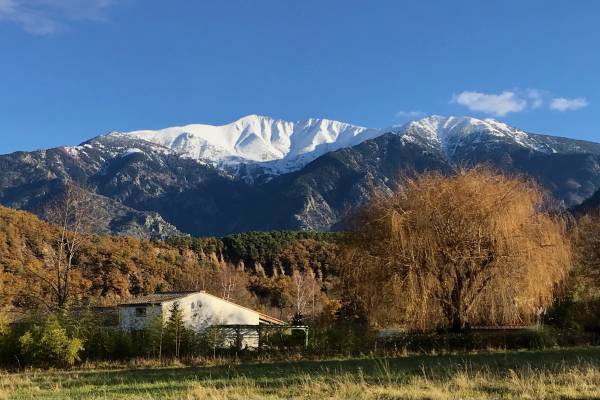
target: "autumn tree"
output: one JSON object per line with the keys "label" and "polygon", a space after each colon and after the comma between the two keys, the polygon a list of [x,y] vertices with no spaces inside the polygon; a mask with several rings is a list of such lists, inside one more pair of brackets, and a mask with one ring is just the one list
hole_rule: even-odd
{"label": "autumn tree", "polygon": [[286,301],[290,306],[295,320],[302,321],[308,311],[314,319],[318,301],[320,307],[320,285],[313,271],[309,269],[304,271],[294,270],[287,286],[286,295]]}
{"label": "autumn tree", "polygon": [[249,289],[250,282],[249,275],[240,268],[230,264],[219,265],[216,272],[215,281],[207,286],[207,291],[221,297],[224,300],[246,305],[247,306],[253,308],[258,305],[256,297]]}
{"label": "autumn tree", "polygon": [[404,181],[401,190],[388,197],[377,198],[356,216],[351,233],[338,260],[345,300],[376,325],[400,324],[415,330],[442,328],[460,330],[472,325],[528,324],[541,314],[552,301],[554,287],[566,274],[570,265],[571,253],[562,218],[547,211],[545,207],[547,198],[537,185],[527,179],[508,177],[486,169],[462,169],[450,177],[431,172]]}
{"label": "autumn tree", "polygon": [[47,267],[41,270],[25,265],[27,273],[42,282],[50,290],[52,302],[45,305],[52,310],[65,308],[73,295],[73,284],[72,279],[76,268],[75,261],[86,235],[87,230],[93,225],[94,211],[94,202],[91,194],[86,189],[71,182],[67,182],[60,197],[51,204],[46,211],[47,220],[56,226],[55,236],[51,245],[45,248],[43,257]]}

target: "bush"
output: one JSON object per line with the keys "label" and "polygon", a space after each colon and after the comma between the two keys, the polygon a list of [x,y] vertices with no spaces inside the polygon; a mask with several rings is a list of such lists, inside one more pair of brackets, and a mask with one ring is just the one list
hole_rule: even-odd
{"label": "bush", "polygon": [[79,355],[83,348],[83,343],[81,339],[69,336],[65,327],[63,327],[59,319],[55,316],[49,316],[38,323],[34,323],[18,340],[19,352],[23,361],[31,365],[49,367],[68,367],[74,365],[79,359]]}
{"label": "bush", "polygon": [[574,296],[569,296],[555,303],[546,317],[546,322],[561,329],[569,331],[584,331],[600,333],[600,299],[579,299]]}
{"label": "bush", "polygon": [[357,355],[371,352],[375,347],[375,332],[369,329],[366,325],[343,320],[331,323],[319,324],[313,324],[309,330],[308,351],[314,354],[321,355]]}
{"label": "bush", "polygon": [[442,331],[425,333],[415,333],[405,332],[378,339],[379,347],[386,350],[417,352],[443,352],[483,350],[492,349],[501,349],[514,350],[521,349],[538,350],[557,346],[559,342],[559,333],[554,329],[547,327],[543,328],[528,328],[512,330],[502,329],[478,330],[468,330],[459,333]]}

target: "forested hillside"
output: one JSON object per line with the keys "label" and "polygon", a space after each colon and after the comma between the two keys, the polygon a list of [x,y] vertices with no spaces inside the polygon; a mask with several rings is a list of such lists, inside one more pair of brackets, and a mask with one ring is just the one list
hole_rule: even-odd
{"label": "forested hillside", "polygon": [[[113,305],[121,299],[141,294],[170,290],[204,290],[251,307],[255,307],[287,318],[300,307],[309,307],[305,298],[299,306],[295,293],[300,285],[303,293],[315,292],[309,306],[314,309],[320,308],[331,285],[330,260],[333,254],[335,236],[330,234],[303,232],[253,232],[220,238],[180,238],[165,242],[142,240],[126,237],[92,235],[84,238],[74,261],[71,296],[76,303],[86,302],[95,305]],[[59,227],[51,225],[26,212],[0,207],[0,290],[3,295],[0,299],[2,309],[16,313],[27,309],[50,308],[52,300],[52,261],[60,232]]]}

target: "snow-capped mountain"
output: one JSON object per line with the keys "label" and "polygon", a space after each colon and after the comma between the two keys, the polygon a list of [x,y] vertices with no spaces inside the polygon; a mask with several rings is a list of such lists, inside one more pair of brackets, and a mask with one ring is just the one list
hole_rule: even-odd
{"label": "snow-capped mountain", "polygon": [[[259,164],[271,173],[283,173],[298,169],[325,153],[346,147],[350,147],[377,136],[382,132],[377,130],[326,119],[310,119],[294,122],[257,115],[249,115],[229,124],[219,126],[196,124],[157,130],[142,130],[125,133],[125,135],[154,143],[172,150],[181,155],[226,169],[231,169],[240,164]],[[121,133],[114,133],[111,135],[124,135]]]}
{"label": "snow-capped mountain", "polygon": [[[295,122],[255,115],[249,115],[229,124],[218,126],[197,124],[154,130],[143,130],[128,132],[113,132],[108,136],[143,140],[175,153],[217,167],[238,176],[242,165],[244,173],[276,175],[298,170],[322,155],[339,149],[353,147],[367,140],[389,133],[400,135],[406,143],[413,142],[442,153],[449,158],[454,157],[457,151],[484,144],[489,145],[508,144],[532,151],[548,154],[562,152],[584,152],[589,150],[586,145],[582,148],[572,139],[566,148],[564,142],[547,140],[552,137],[528,133],[493,119],[478,119],[470,117],[447,117],[434,115],[397,126],[381,129],[363,127],[333,120],[312,118]],[[138,149],[130,147],[127,154]]]}
{"label": "snow-capped mountain", "polygon": [[531,150],[547,153],[557,152],[556,150],[539,140],[535,136],[496,120],[492,119],[482,120],[470,117],[446,117],[434,115],[418,120],[412,121],[401,127],[394,132],[403,136],[406,141],[416,141],[421,140],[433,147],[439,148],[448,156],[453,156],[458,148],[462,146],[476,144],[483,141],[511,143]]}
{"label": "snow-capped mountain", "polygon": [[83,183],[97,195],[102,206],[103,224],[96,231],[160,238],[181,232],[197,235],[221,235],[249,230],[298,229],[328,230],[377,192],[388,192],[397,188],[404,174],[433,170],[451,173],[456,167],[485,163],[509,173],[528,174],[568,207],[580,204],[600,189],[600,144],[564,138],[529,133],[492,119],[432,116],[384,129],[365,128],[331,120],[319,119],[292,122],[250,115],[225,126],[191,125],[154,131],[115,132],[96,137],[77,146],[0,155],[0,204],[23,209],[43,215],[43,207],[59,194],[62,182],[73,180]]}

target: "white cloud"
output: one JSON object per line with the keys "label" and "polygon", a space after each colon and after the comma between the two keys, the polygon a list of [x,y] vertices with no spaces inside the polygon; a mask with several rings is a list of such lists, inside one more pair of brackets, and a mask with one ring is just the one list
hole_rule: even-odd
{"label": "white cloud", "polygon": [[556,97],[558,98],[553,98],[550,104],[550,108],[554,110],[561,111],[561,112],[580,109],[588,106],[588,101],[584,98],[576,98],[570,99],[562,97]]}
{"label": "white cloud", "polygon": [[543,108],[548,108],[553,110],[562,111],[576,110],[588,106],[588,102],[584,97],[570,99],[562,97],[553,97],[549,91],[537,89],[517,89],[510,91],[506,91],[496,94],[485,93],[474,91],[465,91],[453,96],[451,102],[459,104],[466,107],[471,111],[481,112],[491,114],[498,116],[504,116],[509,113],[519,112],[527,110],[535,110]]}
{"label": "white cloud", "polygon": [[398,118],[402,118],[406,117],[413,118],[419,117],[424,115],[426,113],[419,111],[399,111],[396,113],[396,117]]}
{"label": "white cloud", "polygon": [[98,21],[104,20],[106,9],[116,1],[112,0],[0,0],[0,20],[10,21],[19,25],[26,31],[32,34],[41,35],[51,34],[65,28],[70,22],[83,20]]}
{"label": "white cloud", "polygon": [[503,116],[511,112],[519,112],[525,110],[527,106],[527,101],[512,91],[505,91],[499,94],[489,94],[471,91],[464,91],[459,94],[454,96],[452,101],[464,106],[473,111],[488,113],[498,116]]}

